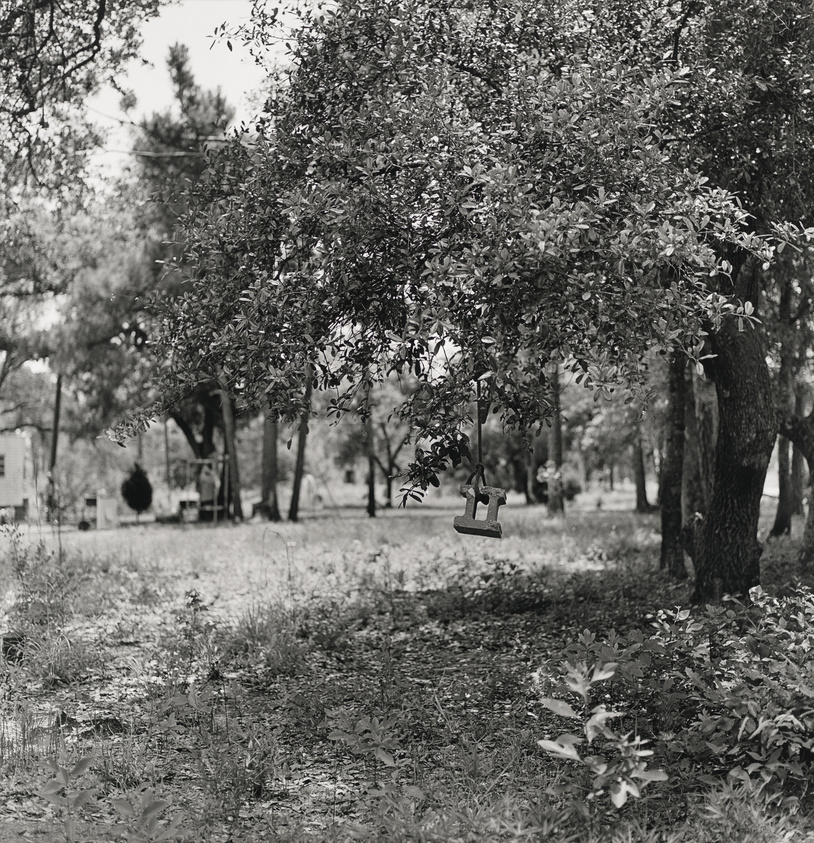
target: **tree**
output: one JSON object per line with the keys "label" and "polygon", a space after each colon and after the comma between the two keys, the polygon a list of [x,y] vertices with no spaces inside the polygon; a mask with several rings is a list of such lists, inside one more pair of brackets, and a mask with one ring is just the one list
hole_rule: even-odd
{"label": "tree", "polygon": [[[175,93],[174,107],[146,118],[136,130],[134,153],[137,157],[133,180],[122,182],[86,212],[87,225],[96,232],[95,250],[90,251],[63,301],[60,360],[70,388],[87,410],[88,432],[95,435],[152,398],[149,379],[163,361],[151,355],[150,341],[157,329],[156,301],[181,295],[186,284],[182,266],[173,268],[173,258],[184,252],[176,223],[185,206],[182,193],[204,172],[206,147],[221,140],[233,113],[219,91],[205,91],[197,85],[189,69],[187,49],[177,45],[170,50],[168,66]],[[178,425],[197,460],[209,458],[217,449],[217,436],[223,434],[225,452],[229,455],[231,510],[240,518],[240,492],[233,419],[228,415],[233,401],[213,377],[167,410],[165,415]]]}
{"label": "tree", "polygon": [[130,508],[136,512],[137,516],[149,509],[152,504],[152,486],[144,470],[139,464],[135,463],[130,474],[122,484],[121,491],[123,497]]}
{"label": "tree", "polygon": [[378,469],[385,484],[385,508],[393,508],[393,483],[402,472],[403,460],[402,454],[410,439],[410,429],[397,418],[397,409],[404,399],[415,387],[410,377],[398,380],[388,379],[367,389],[356,403],[353,413],[346,414],[337,428],[337,441],[334,459],[339,466],[352,466],[358,459],[363,458],[368,461],[368,476],[373,471],[373,482],[375,485],[375,470]]}
{"label": "tree", "polygon": [[414,371],[419,388],[400,408],[417,441],[411,476],[421,489],[436,479],[437,472],[469,453],[465,426],[478,383],[506,425],[531,431],[552,413],[547,366],[562,365],[601,393],[643,378],[642,359],[651,348],[679,346],[697,358],[696,338],[706,331],[753,355],[758,346],[729,335],[748,319],[727,283],[733,249],[758,250],[760,243],[742,231],[746,216],[730,195],[691,170],[692,154],[678,155],[670,134],[688,79],[678,61],[663,61],[663,35],[681,33],[671,10],[651,8],[655,23],[643,48],[638,28],[621,26],[622,7],[608,2],[594,18],[602,37],[582,27],[588,17],[570,3],[449,4],[423,0],[409,5],[338,3],[334,10],[314,17],[293,37],[291,71],[271,99],[258,138],[231,146],[215,161],[187,224],[198,277],[191,295],[176,303],[163,340],[172,364],[166,403],[217,371],[248,405],[269,399],[280,417],[295,419],[302,366],[313,359],[317,386],[336,390],[335,406],[341,411],[365,376],[379,381],[391,372]]}
{"label": "tree", "polygon": [[[547,60],[501,48],[484,12],[441,21],[443,10],[424,3],[388,19],[375,8],[342,6],[300,33],[289,88],[277,92],[262,135],[251,149],[232,148],[210,182],[216,188],[191,221],[198,239],[191,254],[203,276],[194,291],[209,294],[180,302],[167,340],[177,362],[191,362],[191,379],[217,364],[250,400],[266,382],[282,409],[292,405],[292,387],[286,374],[304,353],[317,348],[317,380],[338,390],[343,375],[353,389],[362,366],[381,355],[377,370],[414,368],[421,385],[409,404],[419,432],[438,442],[415,476],[422,481],[444,462],[441,452],[461,444],[456,426],[479,378],[508,423],[538,422],[550,405],[541,363],[564,356],[600,388],[639,372],[638,355],[657,340],[680,335],[673,325],[708,315],[717,324],[727,305],[713,295],[706,311],[701,278],[725,268],[714,254],[714,244],[736,237],[737,206],[719,191],[708,191],[691,174],[676,171],[648,129],[681,77],[666,71],[652,76],[585,63],[570,74],[550,72]],[[441,50],[472,51],[482,37],[494,37],[495,74],[483,80]],[[273,370],[245,377],[259,359],[275,359]],[[510,33],[522,47],[530,36],[525,23]],[[665,285],[657,272],[662,265],[675,272],[675,281]],[[548,34],[547,24],[537,15],[535,35]],[[533,83],[519,71],[541,74],[546,84]],[[277,202],[259,201],[273,185]],[[425,47],[416,44],[415,32],[427,35]],[[361,100],[342,91],[365,90]],[[385,58],[372,62],[384,43]],[[653,322],[668,334],[654,336]],[[227,323],[229,337],[216,338]]]}
{"label": "tree", "polygon": [[[70,186],[82,170],[89,152],[98,140],[98,132],[82,117],[86,100],[103,82],[112,81],[129,59],[135,57],[140,46],[139,23],[157,14],[161,0],[134,0],[124,3],[113,3],[102,0],[30,0],[23,3],[6,3],[0,13],[0,126],[4,142],[0,155],[0,176],[6,186],[32,178],[41,183]],[[4,198],[8,203],[10,194],[4,192]]]}

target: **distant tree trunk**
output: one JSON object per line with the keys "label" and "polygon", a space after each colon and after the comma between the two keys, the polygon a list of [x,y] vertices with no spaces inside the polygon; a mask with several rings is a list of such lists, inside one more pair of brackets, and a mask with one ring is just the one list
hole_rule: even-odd
{"label": "distant tree trunk", "polygon": [[241,487],[237,449],[236,428],[235,422],[234,407],[231,397],[226,390],[222,388],[221,393],[222,409],[224,429],[224,438],[228,468],[228,490],[229,500],[224,502],[226,515],[242,521],[243,515],[241,499]]}
{"label": "distant tree trunk", "polygon": [[774,522],[770,535],[774,537],[790,534],[793,509],[790,446],[789,440],[784,436],[779,436],[777,444],[778,454],[778,472],[779,498]]}
{"label": "distant tree trunk", "polygon": [[527,505],[537,503],[536,497],[534,493],[534,485],[536,469],[535,453],[533,447],[526,452],[525,496]]}
{"label": "distant tree trunk", "polygon": [[791,469],[791,484],[792,514],[798,516],[804,514],[803,503],[807,478],[807,474],[805,462],[805,458],[801,450],[794,444],[792,448]]}
{"label": "distant tree trunk", "polygon": [[288,520],[294,522],[298,521],[299,501],[305,463],[305,454],[308,431],[308,424],[310,416],[310,408],[313,385],[313,373],[310,364],[307,369],[304,399],[304,406],[299,425],[296,459],[292,487],[292,493],[288,515]]}
{"label": "distant tree trunk", "polygon": [[367,492],[366,511],[368,516],[372,518],[376,517],[375,477],[376,473],[376,467],[375,448],[373,419],[370,415],[366,420],[364,425],[365,431],[365,446],[367,461]]}
{"label": "distant tree trunk", "polygon": [[169,437],[167,419],[165,416],[163,426],[165,458],[165,469],[169,509],[172,509],[172,480],[171,463]]}
{"label": "distant tree trunk", "polygon": [[189,445],[195,458],[199,460],[208,458],[216,452],[214,436],[218,423],[218,418],[222,419],[222,413],[218,391],[206,396],[200,401],[203,409],[203,422],[200,439],[198,439],[192,426],[182,413],[178,410],[170,411],[169,416],[174,421]]}
{"label": "distant tree trunk", "polygon": [[277,489],[278,469],[278,423],[269,419],[268,415],[264,415],[261,500],[259,511],[262,516],[273,522],[279,522],[281,518]]}
{"label": "distant tree trunk", "polygon": [[170,411],[169,415],[181,432],[186,440],[196,459],[201,459],[205,458],[201,444],[197,439],[191,426],[183,416],[176,412]]}
{"label": "distant tree trunk", "polygon": [[[807,461],[809,473],[814,472],[814,412],[803,418],[796,415],[790,417],[781,415],[781,421],[780,426],[782,434],[789,438],[803,455]],[[809,496],[808,508],[803,537],[799,552],[799,563],[809,569],[814,561],[814,503]]]}
{"label": "distant tree trunk", "polygon": [[548,434],[548,499],[547,506],[549,515],[557,515],[564,513],[564,505],[562,475],[563,457],[563,447],[561,401],[561,393],[559,377],[559,368],[552,372],[550,379],[550,391],[552,403],[553,414]]}
{"label": "distant tree trunk", "polygon": [[59,515],[58,510],[56,475],[61,408],[63,377],[58,373],[56,382],[51,442],[48,471],[48,486],[46,498],[46,505],[50,518]]}
{"label": "distant tree trunk", "polygon": [[668,364],[668,403],[667,438],[662,462],[661,483],[661,544],[660,565],[672,576],[678,579],[686,577],[682,536],[682,472],[684,455],[686,382],[685,377],[686,359],[679,351],[672,351]]}
{"label": "distant tree trunk", "polygon": [[646,471],[643,438],[640,423],[635,421],[636,429],[631,449],[633,473],[636,491],[636,511],[640,513],[646,513],[650,512],[650,505],[647,498],[646,483]]}
{"label": "distant tree trunk", "polygon": [[[802,450],[796,443],[792,443],[791,472],[791,479],[792,515],[804,515],[803,503],[806,485],[808,481],[805,456]],[[795,387],[794,415],[799,418],[805,417],[806,389],[798,382]]]}
{"label": "distant tree trunk", "polygon": [[410,442],[410,434],[403,435],[400,441],[396,444],[390,437],[387,423],[379,422],[379,428],[378,441],[382,443],[386,457],[386,461],[380,459],[374,446],[373,451],[375,464],[381,472],[385,483],[386,495],[385,509],[393,508],[393,481],[399,470],[397,462],[399,453]]}
{"label": "distant tree trunk", "polygon": [[[709,508],[702,525],[693,602],[717,602],[726,593],[743,595],[760,581],[759,562],[762,548],[756,537],[763,486],[777,431],[777,418],[763,340],[758,327],[748,326],[740,331],[736,319],[728,318],[723,321],[719,330],[709,335],[714,356],[707,364],[716,386],[719,415],[719,431],[715,451],[714,480]],[[757,299],[755,294],[741,296],[746,300]]]}

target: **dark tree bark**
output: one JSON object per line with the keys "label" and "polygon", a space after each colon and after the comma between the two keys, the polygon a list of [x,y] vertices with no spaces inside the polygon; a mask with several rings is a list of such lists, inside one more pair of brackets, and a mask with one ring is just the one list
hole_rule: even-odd
{"label": "dark tree bark", "polygon": [[[684,415],[685,425],[684,454],[682,474],[682,517],[685,534],[691,530],[696,518],[696,513],[703,514],[706,508],[706,503],[701,474],[701,459],[698,438],[698,427],[695,408],[695,391],[693,381],[692,367],[687,365],[685,380],[685,410]],[[688,547],[685,539],[685,549],[691,557],[695,554],[691,544]]]}
{"label": "dark tree bark", "polygon": [[640,513],[649,513],[651,508],[647,498],[646,485],[646,473],[645,456],[643,440],[640,423],[635,421],[636,430],[631,448],[632,467],[633,471],[636,493],[636,511]]}
{"label": "dark tree bark", "polygon": [[56,383],[52,430],[48,469],[48,484],[46,502],[49,518],[59,517],[59,506],[56,481],[56,472],[60,424],[63,377],[58,373]]}
{"label": "dark tree bark", "polygon": [[[778,310],[778,319],[780,323],[780,365],[777,380],[777,396],[778,408],[782,416],[793,412],[795,405],[795,390],[794,386],[797,352],[796,343],[792,342],[789,329],[792,325],[791,308],[793,293],[793,288],[790,276],[785,272],[782,277]],[[777,440],[779,497],[774,523],[770,535],[776,537],[790,534],[793,508],[791,481],[791,457],[789,440],[781,435]]]}
{"label": "dark tree bark", "polygon": [[550,389],[553,412],[551,423],[548,433],[548,452],[549,468],[554,470],[549,472],[547,509],[550,516],[564,513],[564,501],[562,487],[563,446],[561,404],[561,392],[559,378],[559,368],[551,374]]}
{"label": "dark tree bark", "polygon": [[267,414],[264,419],[261,500],[258,510],[262,517],[274,522],[279,522],[281,518],[277,489],[278,467],[278,423],[269,419]]}
{"label": "dark tree bark", "polygon": [[693,369],[692,376],[696,442],[698,453],[698,466],[700,485],[700,506],[696,511],[706,513],[709,507],[712,494],[715,460],[715,449],[718,436],[719,421],[718,402],[715,384],[708,378],[702,377]]}
{"label": "dark tree bark", "polygon": [[228,466],[228,501],[224,501],[226,515],[239,520],[243,519],[241,496],[241,487],[238,457],[234,405],[230,396],[226,390],[221,390],[222,411],[223,417],[226,458]]}
{"label": "dark tree bark", "polygon": [[716,602],[726,593],[743,595],[760,581],[759,561],[762,548],[756,537],[764,482],[777,432],[777,421],[763,339],[758,327],[747,325],[740,331],[736,319],[727,318],[710,338],[714,357],[709,361],[708,370],[715,382],[719,415],[719,432],[715,450],[715,471],[710,505],[703,522],[696,566],[694,602]]}
{"label": "dark tree bark", "polygon": [[369,415],[364,424],[365,434],[365,446],[367,461],[367,488],[366,511],[368,516],[372,518],[376,517],[375,477],[376,471],[375,445],[374,436],[373,418]]}
{"label": "dark tree bark", "polygon": [[308,424],[310,416],[310,408],[313,385],[313,374],[309,365],[306,375],[304,402],[304,408],[299,422],[297,449],[295,467],[292,485],[292,492],[288,515],[289,521],[296,522],[298,518],[300,493],[304,471],[306,446],[308,431]]}
{"label": "dark tree bark", "polygon": [[378,426],[378,435],[376,439],[383,444],[385,455],[384,461],[379,456],[374,446],[373,453],[375,464],[382,473],[386,490],[386,498],[385,509],[393,508],[393,485],[394,477],[399,473],[398,457],[403,447],[409,443],[410,439],[409,434],[403,436],[398,440],[392,440],[387,423],[381,421]]}
{"label": "dark tree bark", "polygon": [[202,418],[199,437],[191,422],[181,409],[170,410],[169,416],[175,423],[184,436],[194,455],[195,459],[208,459],[216,452],[215,441],[215,431],[222,416],[220,405],[219,391],[209,390],[205,394],[199,395],[197,400],[202,411]]}
{"label": "dark tree bark", "polygon": [[679,351],[672,351],[668,363],[668,429],[662,465],[661,484],[661,545],[660,566],[668,571],[670,575],[678,579],[686,578],[682,534],[682,472],[684,455],[686,382],[685,377],[686,359]]}

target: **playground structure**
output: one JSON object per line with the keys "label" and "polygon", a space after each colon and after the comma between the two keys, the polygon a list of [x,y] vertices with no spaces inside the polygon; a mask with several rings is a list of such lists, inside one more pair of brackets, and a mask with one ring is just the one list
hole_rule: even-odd
{"label": "playground structure", "polygon": [[[219,518],[227,518],[230,498],[230,480],[228,459],[224,456],[213,456],[205,459],[189,458],[182,461],[184,468],[183,496],[179,502],[178,515],[181,521],[186,523],[203,522],[217,523]],[[191,497],[188,491],[193,484],[198,497]]]}

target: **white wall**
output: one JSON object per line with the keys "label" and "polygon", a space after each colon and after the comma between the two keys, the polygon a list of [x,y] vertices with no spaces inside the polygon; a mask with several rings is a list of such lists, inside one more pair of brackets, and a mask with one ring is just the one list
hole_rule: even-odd
{"label": "white wall", "polygon": [[27,496],[27,479],[25,475],[27,440],[21,436],[13,434],[0,434],[0,479],[0,507],[20,506]]}

